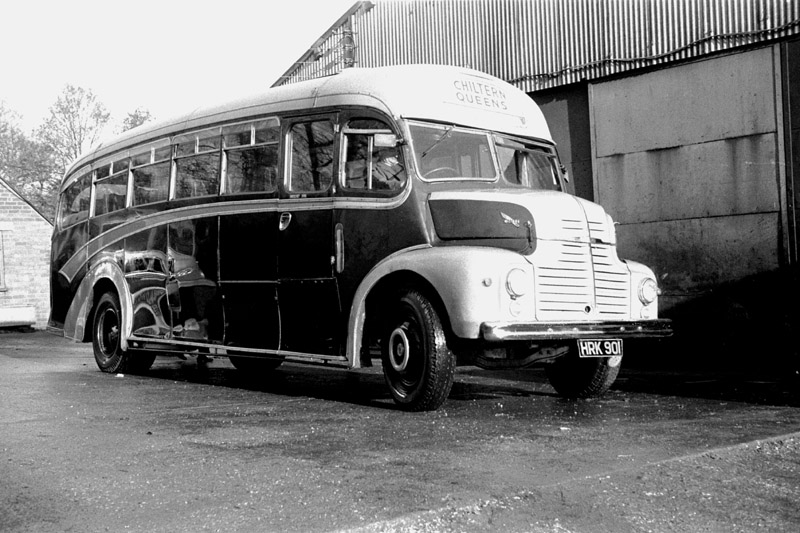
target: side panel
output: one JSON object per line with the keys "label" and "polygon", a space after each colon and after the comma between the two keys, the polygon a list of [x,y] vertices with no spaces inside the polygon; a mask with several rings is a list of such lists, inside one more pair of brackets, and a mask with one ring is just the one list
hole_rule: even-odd
{"label": "side panel", "polygon": [[339,320],[340,312],[338,292],[333,274],[333,255],[332,200],[318,209],[297,208],[293,210],[289,205],[280,214],[284,222],[278,234],[278,274],[279,278],[278,295],[281,317],[281,349],[286,351],[332,355],[338,355],[341,341],[336,326]]}
{"label": "side panel", "polygon": [[130,291],[133,309],[133,317],[132,334],[141,337],[166,338],[171,334],[172,324],[166,297],[166,284],[169,273],[167,263],[167,225],[160,225],[139,232],[125,239],[125,278]]}
{"label": "side panel", "polygon": [[230,346],[274,350],[279,349],[280,331],[280,318],[277,302],[277,249],[276,238],[278,223],[278,215],[274,210],[265,212],[222,216],[220,222],[219,258],[220,262],[220,288],[224,305],[225,323],[225,344]]}
{"label": "side panel", "polygon": [[70,258],[77,253],[82,254],[84,263],[86,258],[86,249],[81,249],[88,239],[88,227],[87,222],[82,222],[64,230],[52,240],[51,251],[51,269],[50,284],[52,305],[50,322],[52,326],[63,327],[69,309],[78,286],[85,272],[84,268],[75,276],[69,279],[62,274],[61,270]]}

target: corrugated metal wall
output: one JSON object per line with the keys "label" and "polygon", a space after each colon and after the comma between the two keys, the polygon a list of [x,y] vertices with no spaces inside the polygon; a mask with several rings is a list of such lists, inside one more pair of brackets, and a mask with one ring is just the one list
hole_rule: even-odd
{"label": "corrugated metal wall", "polygon": [[354,64],[361,67],[414,63],[450,64],[475,68],[512,82],[527,92],[598,78],[641,67],[705,55],[714,52],[800,33],[800,0],[386,0],[358,2],[275,85],[283,84],[335,73]]}

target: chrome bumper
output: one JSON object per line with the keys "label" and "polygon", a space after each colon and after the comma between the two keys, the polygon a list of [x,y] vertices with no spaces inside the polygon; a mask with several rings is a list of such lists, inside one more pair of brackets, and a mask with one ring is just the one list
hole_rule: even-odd
{"label": "chrome bumper", "polygon": [[532,323],[494,322],[481,324],[481,334],[484,339],[490,341],[554,340],[590,338],[651,338],[666,337],[672,334],[671,319],[655,319],[653,320],[585,322],[554,322]]}

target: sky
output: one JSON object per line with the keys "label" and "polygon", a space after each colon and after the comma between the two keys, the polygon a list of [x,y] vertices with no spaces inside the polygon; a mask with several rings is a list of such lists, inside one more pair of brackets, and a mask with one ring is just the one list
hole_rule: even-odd
{"label": "sky", "polygon": [[216,103],[269,88],[326,31],[354,4],[357,0],[140,0],[125,2],[102,0],[0,0],[0,99],[6,108],[20,114],[19,124],[27,134],[40,125],[49,114],[49,109],[67,84],[91,90],[112,114],[112,122],[120,122],[138,107],[149,110],[155,119],[165,119],[201,105]]}

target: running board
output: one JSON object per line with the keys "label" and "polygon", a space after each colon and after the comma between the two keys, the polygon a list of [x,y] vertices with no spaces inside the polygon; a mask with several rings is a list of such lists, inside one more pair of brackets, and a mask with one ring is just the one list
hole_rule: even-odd
{"label": "running board", "polygon": [[129,346],[134,349],[153,351],[163,351],[173,353],[182,353],[196,349],[208,349],[207,355],[225,357],[232,355],[257,358],[261,355],[267,355],[281,358],[285,361],[306,364],[312,364],[343,367],[349,367],[350,363],[345,356],[306,353],[281,350],[270,350],[251,348],[224,346],[206,343],[188,341],[184,339],[177,340],[171,339],[154,339],[143,337],[131,336],[128,340]]}

